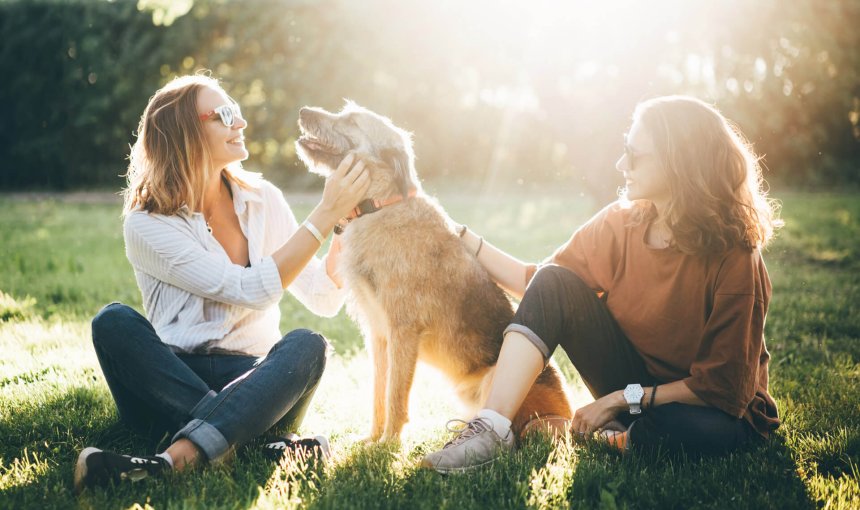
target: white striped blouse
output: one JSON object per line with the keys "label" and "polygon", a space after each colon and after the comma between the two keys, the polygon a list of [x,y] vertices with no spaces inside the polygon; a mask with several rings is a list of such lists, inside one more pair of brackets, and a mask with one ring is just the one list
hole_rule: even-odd
{"label": "white striped blouse", "polygon": [[[185,210],[173,216],[168,216],[137,211],[128,214],[124,222],[124,234],[126,254],[133,268],[142,296],[147,317],[163,342],[183,352],[206,350],[213,348],[237,351],[257,356],[265,355],[281,337],[279,302],[283,293],[278,269],[271,255],[289,239],[299,228],[295,217],[282,194],[275,186],[261,178],[254,180],[242,178],[252,186],[249,190],[231,182],[234,206],[241,228],[247,239],[251,265],[246,268],[232,263],[222,246],[209,232],[203,215]],[[336,315],[344,302],[345,290],[337,288],[325,272],[325,263],[315,256],[287,289],[314,314],[329,317]]]}

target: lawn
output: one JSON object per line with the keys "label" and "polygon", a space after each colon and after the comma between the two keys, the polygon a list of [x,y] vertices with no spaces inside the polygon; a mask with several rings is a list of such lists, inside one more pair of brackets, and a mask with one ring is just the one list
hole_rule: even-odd
{"label": "lawn", "polygon": [[[328,434],[335,454],[326,467],[285,461],[277,465],[265,461],[252,447],[240,450],[232,462],[153,480],[72,494],[72,469],[78,451],[89,445],[130,453],[151,454],[165,444],[132,434],[120,425],[90,342],[90,318],[106,303],[119,300],[141,310],[141,299],[123,252],[119,203],[109,200],[79,200],[58,196],[42,199],[0,195],[0,481],[0,508],[352,508],[747,508],[860,508],[860,237],[860,194],[778,193],[787,225],[765,255],[774,289],[766,330],[771,356],[771,391],[779,406],[783,424],[770,441],[720,458],[699,459],[671,457],[658,453],[622,457],[602,445],[532,440],[502,463],[464,475],[445,477],[416,467],[423,453],[439,448],[449,436],[443,428],[448,418],[463,417],[446,382],[429,369],[420,368],[412,393],[411,419],[400,445],[367,445],[359,441],[370,427],[370,367],[358,331],[343,312],[332,320],[314,317],[289,296],[282,301],[282,330],[308,326],[329,336],[335,349],[302,431]],[[452,192],[440,194],[440,200],[453,217],[524,260],[539,260],[559,244],[600,205],[579,196],[512,194],[503,200]],[[590,400],[573,369],[557,352],[576,403]],[[298,217],[304,217],[313,203],[299,195],[292,201]]]}

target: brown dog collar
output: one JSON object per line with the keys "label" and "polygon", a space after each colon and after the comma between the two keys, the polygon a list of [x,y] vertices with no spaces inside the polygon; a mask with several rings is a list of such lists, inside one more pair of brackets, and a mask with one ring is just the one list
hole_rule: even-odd
{"label": "brown dog collar", "polygon": [[406,197],[400,195],[396,195],[385,200],[371,199],[367,199],[362,201],[354,208],[350,214],[335,225],[334,232],[337,235],[342,234],[347,224],[353,220],[361,216],[374,213],[386,207],[402,201],[408,198],[414,197],[417,193],[417,189],[411,189]]}

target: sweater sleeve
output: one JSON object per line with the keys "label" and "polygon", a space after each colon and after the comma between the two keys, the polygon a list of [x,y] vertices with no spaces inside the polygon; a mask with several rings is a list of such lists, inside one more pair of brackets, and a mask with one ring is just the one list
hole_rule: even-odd
{"label": "sweater sleeve", "polygon": [[701,343],[690,369],[690,376],[683,380],[689,389],[705,402],[733,416],[741,417],[756,393],[760,369],[766,370],[766,353],[763,348],[763,334],[770,289],[770,284],[759,253],[735,249],[723,260],[717,277],[711,310],[706,322]]}
{"label": "sweater sleeve", "polygon": [[[336,315],[345,301],[346,289],[339,289],[327,274],[324,260],[317,257],[312,257],[303,269],[290,284],[286,289],[314,314],[325,317],[332,317]],[[280,246],[284,243],[298,230],[299,226],[295,216],[285,199],[282,193],[270,184],[268,192],[276,210],[275,214],[279,221],[275,224],[280,238],[276,244]]]}
{"label": "sweater sleeve", "polygon": [[127,216],[124,223],[124,234],[127,256],[133,267],[157,279],[196,295],[216,301],[258,310],[262,310],[279,301],[283,293],[278,270],[271,256],[263,259],[262,263],[249,268],[244,268],[231,262],[225,254],[208,251],[193,235],[190,230],[184,231],[187,225],[170,218],[138,211]]}
{"label": "sweater sleeve", "polygon": [[612,278],[623,248],[625,215],[620,204],[616,202],[606,207],[595,215],[586,223],[576,230],[568,241],[557,249],[552,255],[539,265],[527,265],[526,281],[529,282],[541,265],[555,264],[570,270],[575,273],[591,288],[598,292],[606,290],[606,286]]}

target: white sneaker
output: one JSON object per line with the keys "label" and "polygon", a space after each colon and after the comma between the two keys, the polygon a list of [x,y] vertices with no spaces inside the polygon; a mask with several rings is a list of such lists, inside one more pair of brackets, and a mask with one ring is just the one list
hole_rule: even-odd
{"label": "white sneaker", "polygon": [[[459,433],[440,450],[425,456],[421,463],[422,466],[434,469],[441,473],[451,473],[467,471],[494,462],[504,451],[509,451],[513,448],[514,440],[513,433],[509,430],[505,437],[500,437],[493,429],[489,419],[478,417],[468,422],[461,420],[452,420],[448,422],[448,430]],[[462,423],[466,426],[459,429],[451,429],[451,423]]]}

